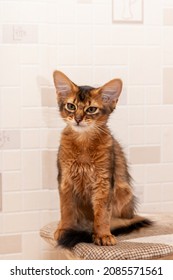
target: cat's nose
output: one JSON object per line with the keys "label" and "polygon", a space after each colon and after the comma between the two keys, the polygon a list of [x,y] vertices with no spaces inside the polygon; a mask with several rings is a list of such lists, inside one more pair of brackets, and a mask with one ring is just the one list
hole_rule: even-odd
{"label": "cat's nose", "polygon": [[79,115],[75,117],[75,121],[77,122],[78,125],[82,120],[82,116]]}

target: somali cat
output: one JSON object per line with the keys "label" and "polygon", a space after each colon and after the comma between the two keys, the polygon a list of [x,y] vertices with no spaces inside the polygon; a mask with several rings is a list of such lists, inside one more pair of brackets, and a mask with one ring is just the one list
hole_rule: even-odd
{"label": "somali cat", "polygon": [[57,95],[57,99],[61,116],[67,125],[62,133],[57,162],[59,172],[58,177],[60,199],[61,217],[58,227],[54,235],[59,244],[65,247],[71,247],[80,242],[93,242],[98,245],[114,245],[117,243],[115,235],[126,233],[141,227],[150,225],[151,223],[148,219],[135,215],[135,199],[132,188],[130,176],[125,156],[121,147],[117,141],[111,134],[107,124],[108,118],[115,108],[122,89],[122,81],[119,79],[114,79],[99,88],[95,88],[88,86],[78,86],[71,81],[66,75],[59,71],[54,71],[54,79]]}

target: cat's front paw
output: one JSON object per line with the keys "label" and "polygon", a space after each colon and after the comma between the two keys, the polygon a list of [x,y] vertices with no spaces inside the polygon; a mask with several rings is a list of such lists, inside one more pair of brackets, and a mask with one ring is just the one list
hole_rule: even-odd
{"label": "cat's front paw", "polygon": [[116,237],[113,235],[109,234],[101,235],[101,236],[97,234],[93,234],[93,240],[94,244],[101,246],[111,246],[116,245],[117,241]]}

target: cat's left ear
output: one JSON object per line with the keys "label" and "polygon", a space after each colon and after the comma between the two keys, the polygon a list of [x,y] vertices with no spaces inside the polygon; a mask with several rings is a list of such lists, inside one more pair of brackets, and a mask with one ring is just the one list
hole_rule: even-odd
{"label": "cat's left ear", "polygon": [[67,98],[67,97],[71,91],[75,90],[77,87],[65,74],[60,71],[56,70],[53,74],[54,82],[58,98],[60,98],[59,97],[63,99]]}
{"label": "cat's left ear", "polygon": [[120,95],[122,88],[122,81],[119,79],[113,79],[100,88],[100,91],[102,95],[102,99],[105,104],[109,104],[111,103],[116,104]]}

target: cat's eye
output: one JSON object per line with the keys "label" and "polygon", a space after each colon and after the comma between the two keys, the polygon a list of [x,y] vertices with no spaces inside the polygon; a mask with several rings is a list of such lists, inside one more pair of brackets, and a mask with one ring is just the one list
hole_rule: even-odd
{"label": "cat's eye", "polygon": [[74,112],[76,110],[76,106],[72,103],[67,103],[66,106],[65,106],[68,111]]}
{"label": "cat's eye", "polygon": [[90,114],[94,114],[97,113],[98,109],[97,107],[92,107],[92,106],[88,108],[87,107],[86,113]]}

